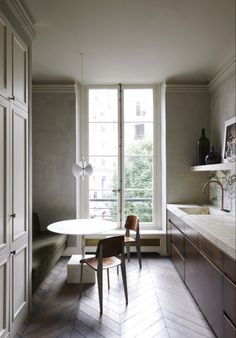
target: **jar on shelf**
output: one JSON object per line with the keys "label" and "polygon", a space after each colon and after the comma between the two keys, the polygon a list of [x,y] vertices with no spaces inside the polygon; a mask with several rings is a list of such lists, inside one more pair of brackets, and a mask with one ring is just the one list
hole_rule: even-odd
{"label": "jar on shelf", "polygon": [[206,164],[214,164],[221,163],[221,155],[217,152],[215,150],[213,145],[211,148],[211,149],[210,153],[206,156],[205,161]]}

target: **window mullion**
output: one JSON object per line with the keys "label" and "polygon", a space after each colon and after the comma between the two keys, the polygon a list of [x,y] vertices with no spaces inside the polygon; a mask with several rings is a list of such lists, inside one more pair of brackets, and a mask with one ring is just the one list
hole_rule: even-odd
{"label": "window mullion", "polygon": [[121,228],[124,221],[124,150],[123,152],[124,144],[124,139],[123,134],[124,136],[123,117],[123,95],[122,86],[120,83],[119,88],[119,94],[118,92],[119,99],[118,106],[118,110],[119,118],[118,116],[119,126],[119,176],[119,189],[120,189],[118,206],[119,208],[119,215],[120,219],[119,221],[119,225]]}

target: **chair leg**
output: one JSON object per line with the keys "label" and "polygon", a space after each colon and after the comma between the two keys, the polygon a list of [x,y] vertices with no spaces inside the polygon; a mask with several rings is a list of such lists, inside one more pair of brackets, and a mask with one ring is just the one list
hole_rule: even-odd
{"label": "chair leg", "polygon": [[137,255],[139,262],[140,270],[142,267],[141,256],[141,252],[140,243],[138,242],[136,242],[136,247]]}
{"label": "chair leg", "polygon": [[100,310],[100,314],[102,314],[103,310],[103,275],[102,277],[103,272],[102,269],[98,269],[97,271],[97,275],[98,289],[99,298]]}
{"label": "chair leg", "polygon": [[110,282],[109,273],[109,269],[107,269],[107,278],[108,286],[108,290],[110,290]]}
{"label": "chair leg", "polygon": [[128,297],[127,282],[126,272],[125,263],[125,259],[122,259],[121,257],[121,266],[122,278],[123,282],[124,290],[126,301],[126,306],[128,303]]}
{"label": "chair leg", "polygon": [[83,270],[83,263],[81,263],[81,267],[80,278],[80,299],[82,296],[82,284]]}
{"label": "chair leg", "polygon": [[126,250],[127,254],[128,262],[130,261],[130,244],[126,244]]}

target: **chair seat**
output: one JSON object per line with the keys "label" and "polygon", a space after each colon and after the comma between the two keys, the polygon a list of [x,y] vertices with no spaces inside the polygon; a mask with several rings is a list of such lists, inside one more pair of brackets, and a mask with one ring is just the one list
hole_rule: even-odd
{"label": "chair seat", "polygon": [[124,242],[127,243],[135,242],[136,240],[134,238],[130,237],[124,237]]}
{"label": "chair seat", "polygon": [[[119,258],[112,256],[114,257],[103,258],[103,269],[108,269],[116,266],[121,264],[121,262]],[[81,263],[85,263],[95,270],[99,269],[98,268],[98,258],[92,257],[87,259],[81,260]]]}

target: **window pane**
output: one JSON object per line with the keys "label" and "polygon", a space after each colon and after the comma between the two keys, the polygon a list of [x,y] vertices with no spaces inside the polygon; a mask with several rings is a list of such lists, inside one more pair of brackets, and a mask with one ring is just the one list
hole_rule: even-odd
{"label": "window pane", "polygon": [[90,200],[90,218],[95,218],[109,220],[117,222],[117,202],[115,201],[105,201],[101,200],[97,201]]}
{"label": "window pane", "polygon": [[89,160],[93,167],[93,174],[89,180],[89,217],[117,221],[117,212],[118,208],[117,193],[113,191],[117,188],[118,176],[118,97],[116,89],[91,89],[89,92]]}
{"label": "window pane", "polygon": [[117,122],[118,120],[118,94],[116,89],[90,89],[89,92],[89,122]]}
{"label": "window pane", "polygon": [[153,145],[153,123],[125,123],[124,129],[125,149],[125,155],[141,155],[139,154],[146,155],[152,155]]}
{"label": "window pane", "polygon": [[124,94],[124,122],[142,122],[146,121],[151,122],[153,121],[153,90],[149,88],[147,89],[125,89]]}
{"label": "window pane", "polygon": [[117,174],[118,158],[116,157],[102,157],[104,156],[96,157],[92,157],[91,155],[90,160],[91,165],[92,163],[93,169],[93,174],[89,181],[89,185],[90,189],[95,190],[97,189],[104,190],[104,189],[109,190],[112,192],[113,189],[117,187]]}
{"label": "window pane", "polygon": [[118,124],[116,123],[89,123],[89,137],[90,141],[89,146],[89,152],[90,156],[97,155],[116,155],[118,150],[118,142],[117,144],[118,136]]}
{"label": "window pane", "polygon": [[125,159],[125,189],[141,189],[148,190],[146,189],[152,190],[152,186],[153,176],[152,170],[153,164],[152,157],[148,156],[135,156],[131,157],[126,156]]}
{"label": "window pane", "polygon": [[144,201],[133,201],[128,199],[126,200],[125,201],[125,217],[126,217],[131,214],[133,214],[137,215],[141,223],[142,222],[149,223],[153,221],[152,210],[152,202],[143,200]]}
{"label": "window pane", "polygon": [[153,215],[152,202],[153,194],[153,89],[125,89],[124,94],[124,174],[125,178],[124,183],[125,217],[129,214],[136,214],[139,218],[141,222],[153,222]]}

